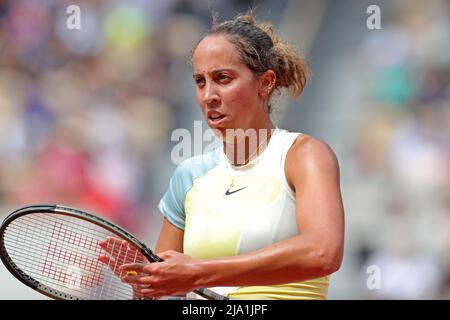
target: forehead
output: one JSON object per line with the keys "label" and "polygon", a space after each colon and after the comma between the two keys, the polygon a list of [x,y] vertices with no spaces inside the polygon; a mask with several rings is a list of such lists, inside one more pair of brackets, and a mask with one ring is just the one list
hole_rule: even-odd
{"label": "forehead", "polygon": [[207,72],[216,69],[234,69],[241,68],[244,66],[234,45],[223,35],[211,35],[213,36],[208,36],[201,40],[194,52],[193,57],[194,72],[198,73]]}

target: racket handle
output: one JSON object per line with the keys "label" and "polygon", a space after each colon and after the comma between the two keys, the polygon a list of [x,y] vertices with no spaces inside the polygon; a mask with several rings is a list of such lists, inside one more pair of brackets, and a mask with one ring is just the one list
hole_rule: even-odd
{"label": "racket handle", "polygon": [[[213,291],[206,288],[201,288],[193,291],[194,292],[199,295],[208,300],[230,300],[229,298],[219,294]],[[142,245],[141,252],[148,258],[150,262],[162,262],[163,260],[155,254],[143,244]]]}
{"label": "racket handle", "polygon": [[192,291],[195,293],[199,295],[208,300],[230,300],[228,297],[224,296],[206,288],[202,288]]}

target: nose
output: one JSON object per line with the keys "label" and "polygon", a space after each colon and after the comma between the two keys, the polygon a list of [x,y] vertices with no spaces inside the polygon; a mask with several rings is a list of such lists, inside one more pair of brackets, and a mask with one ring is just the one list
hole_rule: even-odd
{"label": "nose", "polygon": [[220,95],[218,94],[216,86],[212,83],[208,81],[205,85],[203,92],[203,104],[208,107],[213,107],[219,104],[220,102]]}

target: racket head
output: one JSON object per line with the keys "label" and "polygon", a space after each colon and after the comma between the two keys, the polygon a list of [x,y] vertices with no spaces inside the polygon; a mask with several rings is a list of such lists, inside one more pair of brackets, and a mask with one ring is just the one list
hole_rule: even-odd
{"label": "racket head", "polygon": [[[132,287],[121,282],[118,276],[111,271],[112,267],[98,261],[98,256],[105,252],[101,249],[99,243],[110,237],[127,241],[130,251],[125,252],[123,262],[128,263],[128,252],[146,257],[148,261],[141,261],[131,258],[131,262],[148,262],[161,261],[154,253],[130,233],[111,222],[88,212],[65,206],[57,205],[32,205],[16,210],[6,217],[0,228],[0,257],[8,271],[24,284],[45,295],[55,299],[73,300],[84,299],[134,299]],[[129,249],[112,247],[111,250],[123,255],[122,250]]]}

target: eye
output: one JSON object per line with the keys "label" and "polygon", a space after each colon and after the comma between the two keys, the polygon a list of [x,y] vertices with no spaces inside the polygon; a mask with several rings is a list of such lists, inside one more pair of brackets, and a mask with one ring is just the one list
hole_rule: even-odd
{"label": "eye", "polygon": [[226,74],[219,74],[217,77],[218,82],[223,83],[221,84],[226,84],[230,82],[232,80],[231,77]]}
{"label": "eye", "polygon": [[197,86],[197,87],[201,87],[203,86],[205,81],[204,80],[203,78],[199,77],[194,77],[194,80]]}

